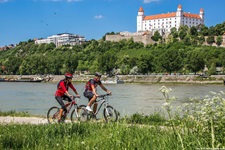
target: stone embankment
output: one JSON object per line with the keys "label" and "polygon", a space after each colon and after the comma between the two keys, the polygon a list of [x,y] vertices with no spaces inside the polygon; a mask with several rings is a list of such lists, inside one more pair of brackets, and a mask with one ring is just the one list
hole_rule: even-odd
{"label": "stone embankment", "polygon": [[[161,83],[168,83],[187,84],[224,84],[225,75],[214,75],[207,77],[209,76],[189,75],[118,75],[119,79],[124,81],[126,83],[156,83],[154,84]],[[44,80],[43,82],[52,82],[54,83],[59,81],[64,78],[64,75],[49,75],[45,76],[41,76],[45,79]],[[93,75],[75,75],[73,79],[74,82],[86,82],[90,79],[94,77]],[[20,77],[22,76],[12,75],[0,75],[0,78],[15,79]],[[33,77],[41,77],[37,75],[24,75],[21,77],[28,77],[26,78]],[[102,80],[113,80],[116,78],[111,78],[104,76],[103,75]]]}

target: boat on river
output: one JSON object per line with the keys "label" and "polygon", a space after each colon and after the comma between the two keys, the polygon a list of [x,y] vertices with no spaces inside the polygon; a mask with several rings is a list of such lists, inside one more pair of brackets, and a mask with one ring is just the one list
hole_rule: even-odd
{"label": "boat on river", "polygon": [[22,77],[18,78],[0,78],[0,82],[42,82],[44,79],[40,77]]}
{"label": "boat on river", "polygon": [[104,80],[106,81],[101,81],[102,83],[107,84],[123,84],[125,82],[122,80]]}
{"label": "boat on river", "polygon": [[116,79],[108,80],[102,80],[101,82],[104,84],[123,84],[125,82],[122,80],[120,80],[117,76]]}

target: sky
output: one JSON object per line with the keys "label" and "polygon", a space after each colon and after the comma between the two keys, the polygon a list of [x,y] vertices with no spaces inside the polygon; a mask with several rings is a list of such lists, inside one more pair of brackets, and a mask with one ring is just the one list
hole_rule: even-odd
{"label": "sky", "polygon": [[199,14],[200,8],[203,8],[205,12],[205,25],[209,27],[225,22],[225,0],[0,0],[0,47],[11,44],[16,44],[22,41],[28,41],[29,39],[40,38],[44,38],[61,33],[68,33],[77,34],[83,36],[88,40],[94,39],[96,40],[100,39],[108,32],[116,32],[114,33],[125,31],[132,32],[136,32],[137,24],[137,14],[141,5],[146,16],[171,12],[176,12],[178,5],[181,4],[184,12],[189,12],[195,14]]}

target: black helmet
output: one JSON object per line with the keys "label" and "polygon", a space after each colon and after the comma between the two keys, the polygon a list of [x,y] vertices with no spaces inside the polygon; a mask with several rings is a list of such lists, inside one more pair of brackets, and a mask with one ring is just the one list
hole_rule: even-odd
{"label": "black helmet", "polygon": [[73,78],[73,75],[69,73],[66,73],[65,76],[65,78]]}
{"label": "black helmet", "polygon": [[95,76],[100,77],[102,76],[102,74],[98,72],[97,73],[96,71]]}

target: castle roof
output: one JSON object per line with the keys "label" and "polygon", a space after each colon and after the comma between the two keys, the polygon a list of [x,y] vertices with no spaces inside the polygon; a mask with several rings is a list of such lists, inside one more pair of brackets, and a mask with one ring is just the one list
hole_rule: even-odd
{"label": "castle roof", "polygon": [[143,8],[141,7],[140,7],[138,12],[144,12]]}
{"label": "castle roof", "polygon": [[[176,17],[176,12],[171,12],[173,13],[161,14],[153,15],[149,16],[145,16],[144,19],[145,20],[151,20],[158,19],[167,18]],[[183,16],[183,17],[192,18],[201,19],[201,17],[197,14],[185,13],[184,11]]]}
{"label": "castle roof", "polygon": [[184,13],[183,12],[183,16],[188,18],[192,18],[201,19],[201,18],[198,14]]}
{"label": "castle roof", "polygon": [[176,12],[171,12],[173,13],[161,14],[153,15],[149,16],[145,16],[144,19],[145,20],[151,20],[165,18],[176,17]]}
{"label": "castle roof", "polygon": [[200,12],[204,12],[204,9],[202,8],[201,7]]}

